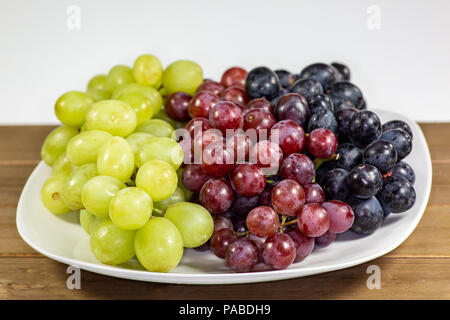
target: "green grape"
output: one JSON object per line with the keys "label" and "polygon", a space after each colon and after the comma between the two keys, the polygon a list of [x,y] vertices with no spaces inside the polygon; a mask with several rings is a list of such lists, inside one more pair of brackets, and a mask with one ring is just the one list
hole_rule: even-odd
{"label": "green grape", "polygon": [[94,222],[97,217],[87,210],[86,209],[82,209],[81,211],[80,209],[79,217],[80,223],[85,232],[90,235],[93,228]]}
{"label": "green grape", "polygon": [[87,130],[101,130],[106,131],[115,136],[125,137],[131,134],[135,130],[137,123],[136,112],[126,103],[115,100],[104,100],[94,104],[88,112],[86,116]]}
{"label": "green grape", "polygon": [[89,81],[87,87],[87,89],[94,89],[107,90],[107,84],[106,86],[107,80],[107,76],[103,74],[102,74],[92,77]]}
{"label": "green grape", "polygon": [[170,138],[174,129],[170,124],[162,120],[158,119],[151,119],[142,123],[136,127],[136,132],[144,132],[149,133],[156,137],[166,137]]}
{"label": "green grape", "polygon": [[64,152],[57,158],[53,164],[52,171],[52,176],[56,176],[61,175],[65,177],[67,177],[70,173],[72,169],[72,165],[70,161],[67,156],[66,152]]}
{"label": "green grape", "polygon": [[116,99],[129,104],[133,108],[136,113],[137,121],[137,125],[151,118],[153,112],[151,102],[147,97],[142,94],[138,92],[131,92],[121,95]]}
{"label": "green grape", "polygon": [[173,63],[166,68],[163,74],[163,85],[166,91],[166,94],[170,95],[170,94],[181,91],[185,92],[190,95],[193,96],[198,87],[203,81],[203,72],[201,67],[196,63],[191,61],[185,60],[180,60]]}
{"label": "green grape", "polygon": [[170,220],[159,217],[152,217],[144,226],[136,232],[135,241],[135,247],[136,255],[140,263],[148,270],[154,272],[168,272],[177,266],[181,259],[183,254],[183,240],[181,235],[177,228]]}
{"label": "green grape", "polygon": [[139,149],[143,146],[148,143],[153,136],[152,134],[141,132],[135,132],[127,137],[126,139],[132,148],[134,153],[136,154]]}
{"label": "green grape", "polygon": [[78,166],[88,163],[97,161],[97,158],[100,147],[103,145],[112,137],[110,133],[104,131],[96,130],[92,130],[88,131],[85,131],[73,137],[69,142],[66,149],[67,156],[70,161],[73,165]]}
{"label": "green grape", "polygon": [[134,154],[132,148],[124,138],[118,137],[111,137],[100,149],[98,154],[97,165],[99,174],[113,177],[123,182],[129,180],[133,173],[135,165],[134,162]]}
{"label": "green grape", "polygon": [[52,166],[58,157],[66,151],[66,146],[70,139],[78,134],[78,129],[71,127],[61,126],[51,131],[44,141],[41,150],[41,157],[47,165]]}
{"label": "green grape", "polygon": [[133,69],[133,74],[135,79],[137,83],[144,85],[155,87],[160,84],[162,79],[163,69],[162,65],[158,58],[152,55],[146,54],[138,57],[135,61]]}
{"label": "green grape", "polygon": [[184,246],[190,248],[197,247],[205,243],[211,236],[214,230],[214,223],[211,214],[202,206],[194,203],[186,202],[178,202],[169,206],[165,213],[164,217],[174,223],[182,235]]}
{"label": "green grape", "polygon": [[154,215],[161,215],[161,213],[165,211],[170,205],[174,203],[186,201],[185,196],[185,195],[182,189],[178,187],[172,195],[168,198],[160,202],[155,202],[154,205],[154,212],[153,210]]}
{"label": "green grape", "polygon": [[86,182],[92,178],[97,175],[96,165],[92,163],[88,163],[83,165],[79,167],[75,167],[65,181],[62,189],[61,196],[64,202],[70,209],[74,210],[78,210],[83,209],[83,205],[81,199],[81,191]]}
{"label": "green grape", "polygon": [[112,92],[119,87],[135,82],[133,75],[132,69],[127,66],[121,65],[117,65],[112,68],[109,72],[107,76],[106,83],[106,89],[107,89]]}
{"label": "green grape", "polygon": [[136,186],[147,192],[155,202],[159,202],[171,196],[177,187],[177,178],[176,171],[166,162],[159,160],[153,160],[145,163],[140,167],[136,175]]}
{"label": "green grape", "polygon": [[90,97],[96,102],[103,100],[106,100],[111,98],[111,92],[107,90],[103,89],[100,89],[92,88],[86,91],[86,94]]}
{"label": "green grape", "polygon": [[91,234],[90,245],[92,251],[97,259],[98,260],[103,263],[113,265],[124,263],[133,258],[135,254],[134,245],[136,231],[124,230],[116,226],[109,219],[105,219],[99,223],[98,223]]}
{"label": "green grape", "polygon": [[156,159],[165,161],[172,166],[175,170],[179,168],[182,163],[183,159],[183,152],[181,146],[175,141],[169,138],[165,137],[153,137],[136,153],[136,165],[139,169],[145,162]]}
{"label": "green grape", "polygon": [[189,201],[192,198],[193,192],[187,189],[183,184],[182,180],[182,176],[184,169],[185,168],[180,168],[175,172],[177,173],[178,181],[178,187],[184,192],[185,200],[185,201]]}
{"label": "green grape", "polygon": [[111,199],[109,207],[109,215],[113,223],[119,227],[126,230],[132,230],[140,228],[146,223],[151,216],[153,209],[153,203],[151,198],[144,190],[134,187],[130,187],[121,190],[115,195]]}
{"label": "green grape", "polygon": [[151,87],[145,86],[136,83],[132,83],[119,88],[113,92],[112,98],[115,99],[126,93],[135,92],[140,93],[147,97],[151,101],[152,111],[152,116],[157,114],[160,110],[163,104],[163,100],[160,94],[156,89]]}
{"label": "green grape", "polygon": [[70,208],[63,202],[61,195],[65,179],[65,177],[60,175],[58,176],[53,176],[46,180],[41,190],[41,198],[42,202],[47,209],[51,212],[55,214],[63,214],[69,212]]}
{"label": "green grape", "polygon": [[160,112],[152,118],[155,119],[159,119],[164,121],[168,123],[174,128],[178,129],[179,128],[184,128],[186,124],[186,122],[182,122],[176,121],[167,116],[167,115],[164,110],[160,110]]}
{"label": "green grape", "polygon": [[115,178],[107,176],[96,176],[86,182],[84,186],[81,191],[81,199],[84,207],[92,213],[99,217],[104,218],[108,218],[109,209],[109,205],[112,197],[118,192],[122,189],[126,187],[123,183]]}
{"label": "green grape", "polygon": [[58,119],[64,124],[68,126],[72,126],[79,127],[85,122],[86,114],[89,109],[94,102],[94,100],[86,94],[82,92],[78,91],[70,91],[60,96],[56,102],[55,107],[55,113]]}

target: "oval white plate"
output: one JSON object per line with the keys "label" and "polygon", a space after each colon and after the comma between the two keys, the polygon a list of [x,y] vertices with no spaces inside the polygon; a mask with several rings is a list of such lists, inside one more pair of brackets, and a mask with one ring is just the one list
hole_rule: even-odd
{"label": "oval white plate", "polygon": [[61,216],[53,215],[45,209],[40,200],[40,189],[44,182],[50,175],[51,169],[42,162],[35,169],[27,181],[19,201],[17,211],[17,227],[20,235],[32,248],[46,256],[57,261],[96,273],[122,278],[144,281],[185,284],[226,284],[271,281],[306,276],[346,268],[372,260],[391,251],[400,245],[413,231],[421,219],[429,197],[431,187],[432,169],[430,156],[426,141],[421,130],[416,123],[400,115],[387,111],[381,110],[376,112],[384,122],[395,119],[405,120],[410,126],[413,132],[413,152],[405,160],[414,168],[416,175],[415,187],[417,198],[414,208],[402,214],[392,214],[385,221],[383,226],[370,236],[361,236],[350,232],[340,235],[338,239],[328,247],[316,250],[302,262],[291,265],[288,269],[276,271],[238,274],[225,267],[223,261],[208,252],[198,252],[192,249],[186,249],[182,261],[171,273],[155,273],[144,270],[135,259],[122,266],[111,266],[102,264],[96,260],[89,248],[89,237],[78,223],[77,214],[71,213]]}

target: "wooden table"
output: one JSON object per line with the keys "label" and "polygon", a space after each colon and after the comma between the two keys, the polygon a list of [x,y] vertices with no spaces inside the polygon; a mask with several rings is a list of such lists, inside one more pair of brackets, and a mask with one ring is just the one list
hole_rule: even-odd
{"label": "wooden table", "polygon": [[[127,299],[131,298],[144,299],[403,299],[450,299],[450,123],[421,124],[430,147],[433,164],[433,183],[431,195],[426,211],[416,230],[399,248],[380,258],[362,265],[338,271],[302,278],[266,283],[219,286],[196,286],[149,283],[118,279],[81,270],[81,290],[67,290],[66,282],[68,275],[66,271],[67,266],[45,257],[30,248],[20,237],[16,229],[15,216],[17,203],[22,189],[30,173],[40,160],[40,147],[45,137],[53,126],[0,127],[0,299]],[[369,276],[366,269],[371,265],[378,265],[381,270],[381,289],[368,289],[367,280]]]}

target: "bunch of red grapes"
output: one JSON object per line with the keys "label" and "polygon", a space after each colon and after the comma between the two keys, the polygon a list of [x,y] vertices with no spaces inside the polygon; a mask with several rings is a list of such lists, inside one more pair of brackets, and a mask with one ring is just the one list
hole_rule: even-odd
{"label": "bunch of red grapes", "polygon": [[[214,234],[208,242],[197,250],[210,250],[218,257],[224,259],[227,265],[238,272],[261,271],[283,269],[306,258],[317,247],[327,246],[336,239],[336,235],[352,228],[353,224],[358,224],[356,231],[363,234],[372,227],[370,215],[356,217],[351,205],[345,201],[351,193],[339,198],[339,192],[347,192],[349,179],[338,174],[328,179],[326,188],[317,183],[316,167],[325,168],[325,174],[335,168],[340,155],[343,162],[354,160],[355,164],[362,163],[361,159],[353,159],[354,150],[345,150],[338,156],[338,139],[348,143],[349,123],[354,115],[367,107],[358,88],[349,82],[350,72],[346,66],[337,63],[330,65],[318,63],[307,67],[297,76],[283,70],[273,71],[265,67],[258,67],[249,72],[239,67],[230,68],[224,73],[220,82],[205,80],[199,87],[194,97],[182,92],[175,93],[168,97],[166,104],[166,115],[177,121],[188,121],[185,126],[191,138],[179,141],[184,151],[183,185],[194,194],[191,200],[204,206],[214,217]],[[369,126],[361,134],[368,136],[373,128]]]}

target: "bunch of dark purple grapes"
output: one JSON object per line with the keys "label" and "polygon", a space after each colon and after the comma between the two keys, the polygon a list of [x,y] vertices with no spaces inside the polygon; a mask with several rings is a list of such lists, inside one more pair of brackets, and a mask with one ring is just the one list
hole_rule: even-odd
{"label": "bunch of dark purple grapes", "polygon": [[[350,230],[362,234],[370,234],[378,228],[387,214],[406,211],[415,203],[414,170],[402,160],[412,151],[412,134],[408,125],[401,121],[390,121],[382,126],[377,114],[366,110],[366,103],[359,88],[350,82],[350,71],[346,66],[336,63],[330,64],[316,63],[306,67],[297,76],[283,70],[273,71],[265,67],[259,67],[248,72],[235,66],[224,73],[220,82],[205,80],[193,98],[182,91],[167,97],[166,114],[176,121],[188,121],[185,127],[192,139],[179,141],[184,151],[185,166],[182,177],[183,186],[194,193],[192,200],[204,206],[214,217],[215,230],[209,242],[198,250],[211,250],[217,257],[225,259],[227,265],[238,272],[261,271],[285,268],[307,257],[315,247],[324,247],[333,242],[338,234]],[[208,161],[195,162],[196,149]],[[233,130],[234,134],[223,138],[227,130]],[[253,129],[257,136],[246,134]],[[272,139],[276,131],[277,139]]]}

